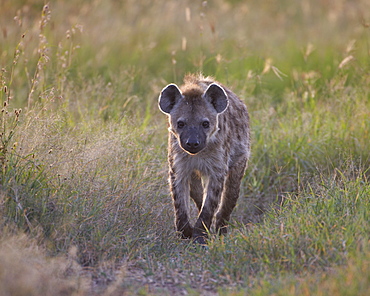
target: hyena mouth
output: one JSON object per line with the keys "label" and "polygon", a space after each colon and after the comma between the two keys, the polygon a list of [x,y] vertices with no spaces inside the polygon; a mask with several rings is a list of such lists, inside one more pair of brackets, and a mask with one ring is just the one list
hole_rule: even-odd
{"label": "hyena mouth", "polygon": [[187,154],[195,155],[200,152],[203,148],[197,149],[186,148],[182,147],[185,152],[189,153]]}
{"label": "hyena mouth", "polygon": [[185,141],[181,141],[180,145],[184,151],[192,155],[194,155],[200,152],[205,146],[205,145],[198,140],[195,140],[191,138],[189,138],[189,139]]}

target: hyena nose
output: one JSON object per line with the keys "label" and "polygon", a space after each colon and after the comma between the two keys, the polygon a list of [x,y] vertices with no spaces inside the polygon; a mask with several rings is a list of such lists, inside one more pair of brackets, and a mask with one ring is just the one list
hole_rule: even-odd
{"label": "hyena nose", "polygon": [[198,139],[194,138],[189,138],[186,142],[186,144],[187,148],[191,149],[195,149],[199,147],[200,143]]}

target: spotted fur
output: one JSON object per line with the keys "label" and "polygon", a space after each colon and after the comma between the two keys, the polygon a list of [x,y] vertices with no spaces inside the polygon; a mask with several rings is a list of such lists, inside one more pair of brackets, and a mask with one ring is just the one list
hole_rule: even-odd
{"label": "spotted fur", "polygon": [[[173,84],[166,86],[162,91],[159,97],[159,109],[169,116],[169,143],[168,148],[169,178],[170,188],[174,206],[176,228],[183,238],[193,238],[200,243],[204,243],[208,232],[214,219],[217,232],[224,235],[227,231],[227,225],[238,198],[242,179],[250,154],[249,116],[245,104],[230,90],[212,79],[194,75],[189,75],[184,78],[184,84],[180,88]],[[189,221],[189,201],[191,197],[195,203],[199,212],[195,225],[191,225]]]}

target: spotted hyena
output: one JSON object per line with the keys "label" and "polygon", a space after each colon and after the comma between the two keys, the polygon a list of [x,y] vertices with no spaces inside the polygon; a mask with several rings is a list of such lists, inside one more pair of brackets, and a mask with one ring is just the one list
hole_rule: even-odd
{"label": "spotted hyena", "polygon": [[[227,223],[238,199],[241,182],[250,154],[249,116],[245,105],[232,91],[211,79],[193,75],[187,75],[184,80],[184,84],[180,88],[174,84],[170,84],[163,89],[159,97],[159,109],[169,116],[169,141],[168,152],[170,189],[174,204],[176,229],[184,238],[194,238],[196,242],[204,243],[214,217],[216,230],[220,234],[227,233]],[[193,228],[189,221],[189,205],[190,197],[194,200],[199,212],[198,217]]]}

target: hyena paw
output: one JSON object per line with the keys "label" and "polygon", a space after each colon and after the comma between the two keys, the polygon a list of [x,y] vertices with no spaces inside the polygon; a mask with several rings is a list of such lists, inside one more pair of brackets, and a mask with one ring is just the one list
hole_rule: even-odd
{"label": "hyena paw", "polygon": [[202,246],[207,246],[206,237],[205,235],[199,235],[194,237],[193,238],[193,242]]}
{"label": "hyena paw", "polygon": [[224,224],[220,225],[216,225],[216,229],[218,234],[221,235],[226,235],[228,230],[228,226]]}
{"label": "hyena paw", "polygon": [[188,239],[192,238],[193,234],[193,230],[191,226],[189,225],[187,226],[177,230],[179,234],[180,234],[182,239]]}

